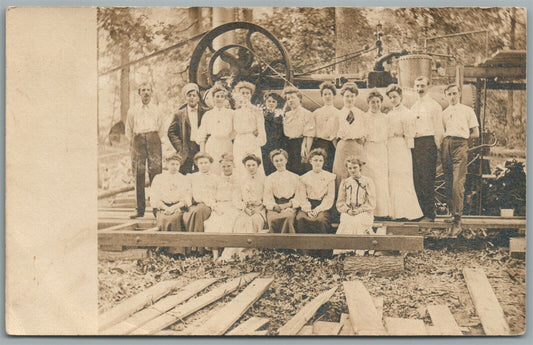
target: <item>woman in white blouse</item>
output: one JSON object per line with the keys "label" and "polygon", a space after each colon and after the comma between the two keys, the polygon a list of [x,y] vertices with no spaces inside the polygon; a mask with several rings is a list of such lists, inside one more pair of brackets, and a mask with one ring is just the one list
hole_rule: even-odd
{"label": "woman in white blouse", "polygon": [[295,229],[294,225],[296,213],[298,206],[296,195],[299,183],[299,176],[287,170],[288,154],[284,149],[275,149],[270,154],[270,159],[277,170],[267,177],[266,176],[264,194],[263,200],[267,210],[267,221],[271,233],[295,233]]}
{"label": "woman in white blouse", "polygon": [[[233,153],[237,162],[240,162],[247,154],[252,153],[259,157],[262,156],[261,148],[266,142],[266,137],[264,119],[261,110],[257,107],[251,104],[251,100],[252,96],[255,91],[255,85],[249,82],[241,81],[234,88],[236,101],[238,106],[234,113],[234,124],[235,138],[233,148]],[[238,164],[236,170],[237,176],[246,176],[246,171],[243,164]],[[259,173],[264,175],[264,170],[262,166],[259,169]]]}
{"label": "woman in white blouse", "polygon": [[367,131],[366,122],[363,111],[355,106],[355,101],[358,94],[358,89],[355,83],[348,82],[344,84],[340,92],[343,98],[344,107],[338,113],[333,129],[337,141],[335,155],[332,172],[336,175],[336,185],[338,186],[343,178],[347,177],[344,163],[347,156],[355,156],[364,161],[365,157],[364,143],[368,134]]}
{"label": "woman in white blouse", "polygon": [[369,111],[365,113],[368,132],[367,140],[365,144],[366,164],[363,170],[364,175],[370,178],[374,183],[376,191],[376,206],[374,214],[377,217],[385,218],[389,216],[389,181],[387,144],[388,134],[388,119],[386,115],[380,111],[383,100],[383,96],[376,90],[372,90],[367,97],[367,102],[369,106]]}
{"label": "woman in white blouse", "polygon": [[389,204],[389,215],[394,219],[400,219],[404,218],[410,220],[416,219],[423,216],[414,187],[411,150],[414,146],[414,129],[415,115],[407,108],[402,103],[402,90],[397,84],[392,84],[386,90],[386,94],[391,101],[394,107],[387,115],[388,119],[388,140],[387,144],[388,152],[389,184],[390,203]]}
{"label": "woman in white blouse", "polygon": [[[221,86],[215,85],[212,90],[214,103],[214,107],[203,115],[200,126],[198,130],[198,138],[201,152],[207,152],[213,157],[219,157],[225,153],[233,153],[233,146],[232,141],[233,137],[233,121],[234,111],[225,107],[225,103],[227,99],[227,90]],[[212,168],[212,172],[216,174],[221,174],[220,164],[217,161]]]}
{"label": "woman in white blouse", "polygon": [[[336,234],[355,235],[372,234],[372,227],[374,218],[373,213],[375,206],[375,190],[373,181],[366,176],[362,176],[361,171],[364,163],[354,156],[346,157],[345,166],[349,176],[342,180],[338,192],[338,198],[336,204],[337,209],[340,214],[340,223],[338,228]],[[334,250],[333,254],[339,254],[352,251],[350,250]],[[364,250],[357,250],[356,255],[364,254]]]}
{"label": "woman in white blouse", "polygon": [[296,232],[301,233],[320,233],[324,234],[329,233],[331,228],[329,220],[330,216],[328,211],[332,208],[335,196],[335,175],[322,169],[327,156],[323,149],[313,149],[309,154],[309,161],[312,167],[312,170],[300,177],[298,193],[298,201],[301,208],[296,218]]}
{"label": "woman in white blouse", "polygon": [[[232,233],[235,220],[239,213],[239,210],[234,206],[233,199],[234,194],[239,187],[239,181],[233,173],[234,163],[234,155],[228,154],[223,154],[219,161],[222,169],[222,176],[217,176],[214,194],[215,203],[213,206],[211,215],[204,223],[204,231],[207,233]],[[216,247],[213,251],[213,257],[216,261],[220,250]]]}
{"label": "woman in white blouse", "polygon": [[325,150],[328,157],[324,165],[324,170],[331,172],[333,167],[333,161],[335,153],[335,147],[332,141],[336,136],[335,130],[335,121],[337,121],[338,113],[339,110],[333,105],[334,99],[337,93],[335,86],[332,82],[326,81],[319,86],[324,106],[316,109],[313,113],[315,118],[316,132],[315,138],[313,141],[313,148],[321,148]]}

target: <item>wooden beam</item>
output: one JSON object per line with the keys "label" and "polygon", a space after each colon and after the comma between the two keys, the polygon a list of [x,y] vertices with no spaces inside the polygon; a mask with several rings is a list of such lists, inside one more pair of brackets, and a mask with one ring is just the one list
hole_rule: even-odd
{"label": "wooden beam", "polygon": [[399,235],[416,236],[420,235],[419,232],[419,226],[415,224],[416,225],[412,225],[408,224],[410,225],[389,225],[385,226],[386,228],[386,234],[389,235]]}
{"label": "wooden beam", "polygon": [[142,249],[136,248],[134,249],[130,249],[122,251],[112,251],[98,250],[98,260],[114,261],[121,260],[138,260],[143,259],[148,257],[148,249]]}
{"label": "wooden beam", "polygon": [[296,335],[300,330],[313,316],[317,310],[331,298],[337,289],[337,285],[329,290],[325,291],[321,293],[311,301],[309,302],[301,309],[284,325],[278,330],[278,335]]}
{"label": "wooden beam", "polygon": [[404,257],[402,256],[392,255],[394,256],[358,256],[346,257],[344,261],[344,271],[350,273],[371,274],[381,276],[391,276],[400,274],[404,272]]}
{"label": "wooden beam", "polygon": [[223,335],[259,298],[268,288],[274,279],[272,278],[257,278],[229,303],[224,306],[221,310],[216,310],[209,319],[200,326],[189,330],[184,331],[186,335],[207,335],[212,336]]}
{"label": "wooden beam", "polygon": [[215,278],[197,280],[187,285],[176,294],[165,297],[153,305],[146,308],[134,314],[127,319],[103,331],[100,335],[126,335],[132,332],[146,323],[173,308],[177,305],[192,297],[212,284],[218,279]]}
{"label": "wooden beam", "polygon": [[313,326],[311,325],[305,325],[307,326],[303,326],[297,334],[299,336],[308,336],[313,335]]}
{"label": "wooden beam", "polygon": [[254,335],[258,329],[262,327],[269,322],[268,318],[251,317],[229,332],[225,335],[234,336]]}
{"label": "wooden beam", "polygon": [[463,334],[455,320],[447,305],[430,305],[426,307],[431,319],[433,324],[436,328],[439,335],[446,335],[448,336],[453,335],[458,335],[462,336]]}
{"label": "wooden beam", "polygon": [[102,199],[118,194],[134,190],[135,189],[134,186],[126,186],[117,189],[103,192],[98,193],[98,200]]}
{"label": "wooden beam", "polygon": [[392,250],[415,251],[423,249],[423,236],[401,236],[353,235],[318,234],[274,234],[256,233],[252,234],[240,233],[232,233],[228,234],[212,233],[169,232],[145,233],[135,231],[128,231],[112,232],[99,230],[98,235],[98,245],[116,245],[144,247],[195,247],[199,246],[206,247],[229,247],[307,249],[341,249]]}
{"label": "wooden beam", "polygon": [[313,323],[312,328],[312,334],[314,335],[331,336],[338,335],[340,332],[342,326],[340,323],[336,322],[317,321]]}
{"label": "wooden beam", "polygon": [[[522,79],[526,79],[526,67],[484,67],[464,66],[464,78],[493,78],[497,77],[501,78]],[[455,67],[449,67],[445,70],[447,75],[455,75]]]}
{"label": "wooden beam", "polygon": [[173,290],[179,288],[184,285],[184,281],[180,280],[169,280],[160,282],[144,291],[127,299],[108,311],[98,316],[99,324],[99,333],[125,319],[148,304],[149,304],[157,300],[166,295]]}
{"label": "wooden beam", "polygon": [[179,321],[236,290],[240,287],[247,284],[256,277],[258,276],[258,273],[251,273],[238,278],[236,278],[218,287],[205,294],[195,298],[183,304],[176,307],[143,325],[131,333],[133,335],[152,335],[169,326]]}
{"label": "wooden beam", "polygon": [[387,331],[389,335],[394,336],[422,336],[427,335],[426,329],[425,325],[423,321],[419,319],[412,319],[396,318],[386,317],[384,320]]}
{"label": "wooden beam", "polygon": [[386,331],[383,326],[382,319],[379,314],[369,293],[361,281],[357,280],[353,281],[347,281],[343,283],[346,300],[348,306],[349,314],[352,326],[356,334],[361,335],[387,335]]}
{"label": "wooden beam", "polygon": [[509,249],[511,257],[521,259],[525,259],[526,253],[526,238],[524,237],[512,237],[514,238],[510,238],[509,247]]}
{"label": "wooden beam", "polygon": [[463,268],[463,274],[471,297],[482,324],[485,335],[510,335],[510,329],[505,318],[504,313],[484,272],[483,269]]}

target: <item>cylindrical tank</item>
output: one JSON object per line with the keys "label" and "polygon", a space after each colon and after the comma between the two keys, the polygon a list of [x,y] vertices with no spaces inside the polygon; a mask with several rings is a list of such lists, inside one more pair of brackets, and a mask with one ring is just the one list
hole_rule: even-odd
{"label": "cylindrical tank", "polygon": [[399,85],[403,88],[413,88],[415,79],[420,76],[426,76],[431,83],[431,66],[432,60],[431,56],[420,54],[414,54],[410,55],[401,56],[398,60],[399,78]]}

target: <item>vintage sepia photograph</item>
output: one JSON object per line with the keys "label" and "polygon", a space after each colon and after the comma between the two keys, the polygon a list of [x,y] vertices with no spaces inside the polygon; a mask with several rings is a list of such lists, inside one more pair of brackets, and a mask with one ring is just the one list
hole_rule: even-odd
{"label": "vintage sepia photograph", "polygon": [[98,7],[97,12],[97,147],[98,335],[237,336],[482,336],[523,335],[526,323],[526,8],[512,7]]}

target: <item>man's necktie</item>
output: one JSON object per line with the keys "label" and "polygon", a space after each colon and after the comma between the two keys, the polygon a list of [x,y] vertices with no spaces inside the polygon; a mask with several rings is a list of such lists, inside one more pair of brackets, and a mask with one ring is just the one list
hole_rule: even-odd
{"label": "man's necktie", "polygon": [[346,121],[351,125],[354,121],[354,115],[352,111],[350,110],[346,118]]}

